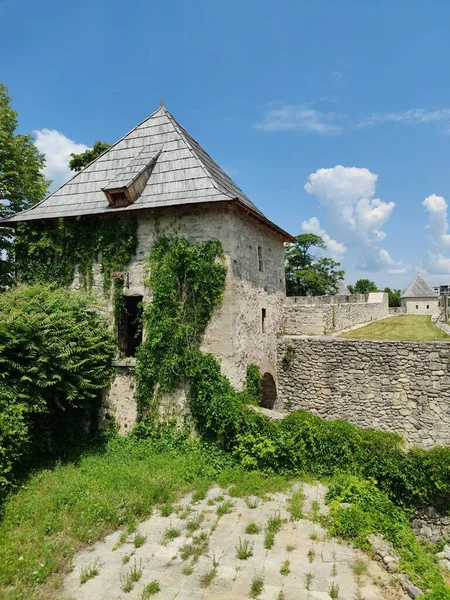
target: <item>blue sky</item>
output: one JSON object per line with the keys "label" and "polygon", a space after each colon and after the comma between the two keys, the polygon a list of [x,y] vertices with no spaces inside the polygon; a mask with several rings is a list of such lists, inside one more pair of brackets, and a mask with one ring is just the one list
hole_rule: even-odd
{"label": "blue sky", "polygon": [[347,283],[366,276],[382,285],[404,288],[419,268],[432,284],[450,281],[450,237],[447,226],[447,203],[450,199],[450,88],[448,84],[450,67],[450,3],[443,1],[292,1],[230,0],[223,3],[200,1],[79,0],[73,4],[54,0],[0,0],[0,22],[5,23],[0,40],[0,79],[9,87],[23,132],[34,132],[40,148],[47,154],[49,176],[60,182],[67,176],[67,158],[71,151],[84,149],[98,139],[112,143],[158,107],[163,96],[170,111],[271,219],[294,234],[304,231],[320,232],[327,240],[330,252],[341,260],[347,272]]}

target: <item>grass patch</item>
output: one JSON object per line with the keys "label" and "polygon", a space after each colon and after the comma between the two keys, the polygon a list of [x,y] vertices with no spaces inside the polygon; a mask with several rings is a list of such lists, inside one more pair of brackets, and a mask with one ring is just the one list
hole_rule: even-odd
{"label": "grass patch", "polygon": [[261,527],[254,522],[250,522],[246,527],[245,529],[245,533],[248,534],[253,535],[251,534],[256,534],[260,533],[261,529]]}
{"label": "grass patch", "polygon": [[187,565],[185,565],[182,570],[182,574],[186,575],[187,576],[191,575],[193,573],[194,569],[193,565],[189,564]]}
{"label": "grass patch", "polygon": [[277,513],[268,519],[265,530],[264,544],[264,548],[269,550],[273,548],[275,540],[275,536],[278,531],[282,528],[283,522],[281,518],[279,513]]}
{"label": "grass patch", "polygon": [[303,509],[305,497],[304,493],[302,489],[297,489],[288,500],[288,510],[291,515],[291,520],[299,520],[303,518]]}
{"label": "grass patch", "polygon": [[205,531],[200,534],[192,538],[192,542],[183,545],[180,549],[180,555],[183,561],[187,560],[192,557],[193,562],[196,562],[200,557],[208,548],[208,535]]}
{"label": "grass patch", "polygon": [[435,326],[429,315],[401,315],[403,316],[393,317],[374,322],[358,329],[340,334],[341,337],[356,339],[376,339],[426,341],[446,340],[450,342],[450,336]]}
{"label": "grass patch", "polygon": [[80,583],[81,585],[85,583],[91,579],[97,576],[99,573],[100,559],[96,558],[93,563],[81,568],[80,579]]}
{"label": "grass patch", "polygon": [[165,504],[160,507],[160,512],[161,516],[165,517],[169,517],[174,511],[174,509],[173,505],[169,503],[170,504]]}
{"label": "grass patch", "polygon": [[248,540],[242,540],[239,537],[239,542],[236,548],[236,557],[241,560],[246,560],[253,555],[253,547],[254,547],[253,543]]}
{"label": "grass patch", "polygon": [[164,531],[163,538],[163,542],[166,543],[175,539],[181,535],[181,531],[179,529],[171,527],[169,527]]}
{"label": "grass patch", "polygon": [[160,592],[161,588],[160,584],[158,580],[153,580],[145,586],[141,596],[142,600],[148,600],[154,595]]}
{"label": "grass patch", "polygon": [[290,573],[290,561],[286,559],[280,569],[280,574],[284,576],[288,576]]}
{"label": "grass patch", "polygon": [[133,588],[135,583],[139,581],[142,575],[142,562],[141,560],[138,566],[135,560],[134,564],[126,575],[120,575],[121,589],[126,593],[130,592]]}
{"label": "grass patch", "polygon": [[214,568],[209,571],[203,574],[200,578],[200,584],[202,588],[205,588],[210,586],[217,574],[217,570],[218,569]]}
{"label": "grass patch", "polygon": [[252,580],[250,590],[249,597],[253,599],[255,599],[259,597],[262,592],[264,588],[264,579],[263,577],[259,575],[260,576],[254,576]]}
{"label": "grass patch", "polygon": [[220,504],[217,508],[217,514],[219,518],[231,512],[233,507],[234,506],[232,501],[228,500]]}
{"label": "grass patch", "polygon": [[188,533],[191,534],[199,528],[204,519],[204,515],[205,514],[201,513],[194,518],[187,521],[186,526]]}
{"label": "grass patch", "polygon": [[145,543],[148,537],[140,533],[136,533],[134,537],[134,544],[135,548],[139,548],[143,546]]}

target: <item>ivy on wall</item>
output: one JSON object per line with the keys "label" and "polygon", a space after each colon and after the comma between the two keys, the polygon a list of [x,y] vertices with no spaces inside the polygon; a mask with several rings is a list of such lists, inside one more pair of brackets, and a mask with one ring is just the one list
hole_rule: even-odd
{"label": "ivy on wall", "polygon": [[60,219],[54,222],[21,224],[16,230],[15,247],[15,262],[18,279],[30,283],[52,283],[58,286],[69,286],[73,280],[77,266],[84,290],[90,290],[93,283],[93,264],[99,260],[102,268],[104,292],[109,291],[111,286],[111,272],[120,271],[129,263],[136,251],[136,236],[137,224],[135,219],[100,219],[90,220],[77,218],[73,219]]}
{"label": "ivy on wall", "polygon": [[195,349],[199,346],[202,335],[212,315],[214,308],[220,303],[225,286],[226,270],[223,251],[219,241],[206,241],[199,245],[193,246],[183,237],[177,238],[161,237],[152,248],[148,261],[149,273],[147,284],[152,291],[152,301],[143,308],[143,325],[145,332],[145,339],[138,350],[137,357],[138,402],[141,412],[149,411],[156,393],[171,392],[180,380],[185,377],[192,362]]}

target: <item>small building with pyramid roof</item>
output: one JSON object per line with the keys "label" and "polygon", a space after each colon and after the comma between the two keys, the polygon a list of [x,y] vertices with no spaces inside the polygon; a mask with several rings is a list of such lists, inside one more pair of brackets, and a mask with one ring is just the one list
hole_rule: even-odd
{"label": "small building with pyramid roof", "polygon": [[[242,387],[245,381],[247,365],[256,363],[266,375],[267,388],[274,388],[276,376],[276,346],[285,294],[284,259],[284,243],[295,241],[292,236],[269,220],[170,113],[164,105],[113,145],[104,153],[40,203],[0,222],[5,227],[37,225],[42,228],[54,228],[62,221],[77,220],[88,228],[105,221],[121,223],[133,220],[137,223],[137,242],[135,254],[121,273],[106,273],[107,278],[119,276],[123,279],[124,312],[119,323],[119,343],[122,355],[132,357],[136,348],[136,331],[128,315],[135,314],[141,301],[150,300],[151,292],[146,285],[146,264],[151,248],[161,233],[186,237],[193,244],[206,240],[219,240],[223,246],[227,268],[227,279],[223,302],[216,312],[205,333],[202,348],[220,358],[223,371],[235,386]],[[103,274],[100,261],[93,268],[92,290],[104,295]],[[82,282],[76,272],[71,288],[82,288]],[[106,299],[111,316],[114,312],[111,293]]]}
{"label": "small building with pyramid roof", "polygon": [[401,306],[404,313],[411,314],[438,316],[439,311],[439,299],[434,291],[426,282],[420,274],[417,274],[401,297]]}

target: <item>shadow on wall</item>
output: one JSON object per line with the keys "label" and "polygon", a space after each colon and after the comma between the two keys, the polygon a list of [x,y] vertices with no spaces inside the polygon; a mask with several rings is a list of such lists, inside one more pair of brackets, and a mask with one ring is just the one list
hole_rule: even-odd
{"label": "shadow on wall", "polygon": [[269,409],[273,409],[274,406],[277,399],[277,391],[275,381],[273,377],[270,373],[264,373],[262,380],[262,392],[261,407]]}

